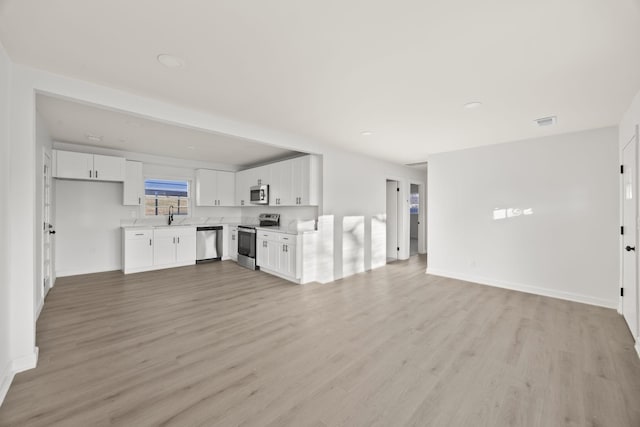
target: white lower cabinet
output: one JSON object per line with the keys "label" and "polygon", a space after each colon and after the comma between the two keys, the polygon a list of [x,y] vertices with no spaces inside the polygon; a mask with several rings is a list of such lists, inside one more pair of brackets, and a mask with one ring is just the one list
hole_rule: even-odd
{"label": "white lower cabinet", "polygon": [[177,227],[175,228],[162,228],[154,230],[154,267],[166,267],[195,264],[196,252],[196,227]]}
{"label": "white lower cabinet", "polygon": [[125,274],[152,269],[153,265],[153,229],[125,229],[123,233],[123,270]]}
{"label": "white lower cabinet", "polygon": [[299,243],[300,236],[292,234],[270,231],[266,231],[258,230],[256,262],[262,270],[297,282],[301,277],[300,258],[301,260],[301,246]]}
{"label": "white lower cabinet", "polygon": [[176,227],[140,229],[140,228],[123,229],[123,270],[125,274],[144,271],[195,264],[196,252],[196,227]]}

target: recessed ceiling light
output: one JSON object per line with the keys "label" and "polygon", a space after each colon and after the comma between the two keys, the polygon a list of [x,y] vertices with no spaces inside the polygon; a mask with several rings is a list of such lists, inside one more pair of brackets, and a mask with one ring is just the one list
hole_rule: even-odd
{"label": "recessed ceiling light", "polygon": [[557,117],[555,116],[550,116],[548,117],[540,118],[535,120],[535,121],[538,125],[538,126],[542,127],[555,125],[557,122]]}
{"label": "recessed ceiling light", "polygon": [[366,136],[370,136],[374,133],[370,131],[364,131],[360,133],[362,134],[360,135]]}
{"label": "recessed ceiling light", "polygon": [[99,136],[91,134],[86,134],[86,138],[91,141],[96,142],[101,142],[102,140],[102,136]]}
{"label": "recessed ceiling light", "polygon": [[474,101],[475,102],[470,102],[465,104],[463,107],[468,110],[475,109],[476,109],[482,106],[483,105],[482,102]]}
{"label": "recessed ceiling light", "polygon": [[160,63],[168,68],[180,68],[184,66],[185,62],[183,59],[173,55],[167,54],[161,54],[157,56],[157,59]]}

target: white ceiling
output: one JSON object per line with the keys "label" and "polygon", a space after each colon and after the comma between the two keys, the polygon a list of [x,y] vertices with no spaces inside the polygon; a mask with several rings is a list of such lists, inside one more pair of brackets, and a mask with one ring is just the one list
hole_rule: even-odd
{"label": "white ceiling", "polygon": [[[421,162],[431,153],[617,124],[640,85],[640,0],[458,0],[329,0],[319,1],[155,0],[67,1],[7,0],[0,3],[0,39],[14,61],[55,72],[331,143],[401,163]],[[187,66],[176,70],[164,68],[155,60],[160,52],[182,56]],[[558,115],[558,125],[539,129],[532,120],[550,115]],[[482,109],[464,110],[461,105],[471,101],[483,101]],[[365,137],[360,132],[371,131],[373,135]]]}
{"label": "white ceiling", "polygon": [[[102,108],[47,96],[37,95],[36,106],[53,140],[139,153],[151,154],[173,158],[204,161],[243,167],[294,156],[295,152],[244,139],[177,126]],[[101,141],[93,141],[88,136],[100,137]]]}

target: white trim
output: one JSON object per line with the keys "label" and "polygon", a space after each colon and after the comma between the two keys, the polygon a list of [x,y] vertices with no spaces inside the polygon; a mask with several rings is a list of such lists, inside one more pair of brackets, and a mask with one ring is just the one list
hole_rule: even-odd
{"label": "white trim", "polygon": [[431,268],[427,268],[426,274],[428,274],[451,278],[471,282],[478,284],[485,285],[539,295],[592,305],[615,309],[617,308],[617,300],[610,300],[579,294],[535,286],[476,276],[466,274],[462,274]]}
{"label": "white trim", "polygon": [[22,356],[12,361],[12,370],[14,374],[15,374],[31,369],[36,368],[37,364],[39,352],[39,347],[35,346],[32,353],[28,355]]}
{"label": "white trim", "polygon": [[0,372],[0,406],[1,406],[8,392],[10,386],[13,380],[15,373],[10,369],[11,365],[11,362],[7,362]]}
{"label": "white trim", "polygon": [[40,301],[36,310],[35,322],[37,322],[38,319],[40,315],[44,305],[44,297],[43,300]]}
{"label": "white trim", "polygon": [[56,271],[56,278],[62,277],[89,274],[106,272],[115,271],[122,271],[122,265],[113,265],[108,267],[102,268],[98,270],[93,269],[87,270],[89,269],[74,269],[70,270]]}
{"label": "white trim", "polygon": [[634,347],[637,353],[639,358],[640,358],[640,336],[636,341],[635,347]]}

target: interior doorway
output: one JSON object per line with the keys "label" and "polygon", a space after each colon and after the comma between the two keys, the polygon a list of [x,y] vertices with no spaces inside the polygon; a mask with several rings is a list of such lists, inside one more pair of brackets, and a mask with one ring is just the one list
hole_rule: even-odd
{"label": "interior doorway", "polygon": [[400,204],[399,201],[399,183],[395,180],[386,180],[386,246],[387,262],[391,262],[398,260],[399,250],[399,242],[398,237],[399,221],[398,208]]}
{"label": "interior doorway", "polygon": [[409,245],[410,252],[410,256],[417,255],[419,252],[420,204],[420,188],[418,184],[410,184],[409,204],[410,226],[410,233],[409,237],[410,247]]}
{"label": "interior doorway", "polygon": [[622,290],[621,294],[622,306],[622,313],[634,338],[638,338],[640,318],[638,300],[637,261],[637,198],[638,194],[637,187],[637,162],[638,128],[636,125],[635,136],[623,147],[622,160],[622,221],[623,227],[622,234]]}

